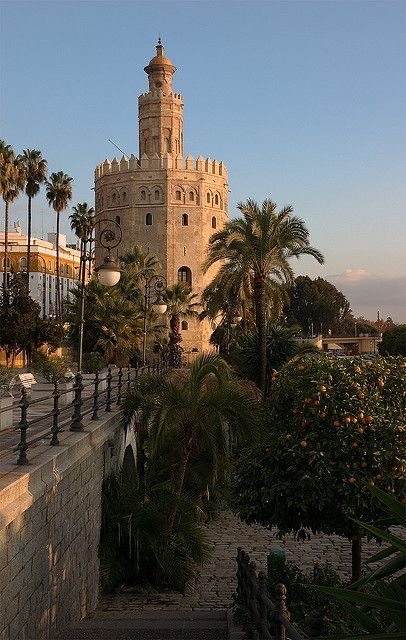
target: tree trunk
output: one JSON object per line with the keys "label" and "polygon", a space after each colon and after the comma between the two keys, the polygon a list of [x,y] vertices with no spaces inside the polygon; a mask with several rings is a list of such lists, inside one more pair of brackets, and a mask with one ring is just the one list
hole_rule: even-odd
{"label": "tree trunk", "polygon": [[[183,453],[179,467],[176,475],[174,481],[176,495],[180,496],[182,492],[189,459],[191,451],[190,447],[183,447]],[[177,511],[175,507],[169,517],[168,524],[168,532],[170,533],[173,527],[175,520]]]}
{"label": "tree trunk", "polygon": [[361,576],[361,546],[362,540],[358,531],[353,533],[351,538],[352,544],[352,571],[351,582],[353,583],[357,581]]}
{"label": "tree trunk", "polygon": [[31,237],[32,215],[32,200],[31,196],[28,196],[28,215],[27,246],[27,291],[30,296],[30,269],[31,247]]}
{"label": "tree trunk", "polygon": [[61,212],[57,211],[57,216],[56,239],[56,292],[55,290],[56,296],[55,298],[56,302],[56,318],[60,321],[62,317],[61,308],[61,303],[60,280],[59,257],[59,240],[60,218],[60,213]]}
{"label": "tree trunk", "polygon": [[182,350],[179,345],[182,340],[182,338],[179,330],[180,326],[180,318],[178,314],[171,315],[170,322],[169,343],[169,366],[172,368],[181,368],[182,358]]}
{"label": "tree trunk", "polygon": [[8,299],[8,291],[7,270],[8,248],[8,232],[9,218],[8,209],[9,205],[7,201],[5,203],[5,225],[4,248],[4,258],[3,281],[3,303],[7,305]]}
{"label": "tree trunk", "polygon": [[260,388],[265,399],[267,387],[267,364],[266,341],[266,322],[265,299],[265,277],[260,274],[256,274],[254,278],[254,301],[255,307],[256,327],[258,335],[258,353],[259,361],[260,383]]}

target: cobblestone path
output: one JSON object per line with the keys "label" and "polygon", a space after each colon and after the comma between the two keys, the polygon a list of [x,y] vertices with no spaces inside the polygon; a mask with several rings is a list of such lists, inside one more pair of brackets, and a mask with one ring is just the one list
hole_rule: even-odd
{"label": "cobblestone path", "polygon": [[[173,610],[212,610],[229,608],[236,588],[236,555],[238,546],[242,547],[261,568],[266,569],[266,557],[270,549],[285,549],[287,560],[292,561],[304,570],[312,568],[314,561],[323,564],[328,562],[345,578],[349,578],[351,563],[351,542],[337,536],[314,535],[309,541],[299,542],[289,535],[283,540],[277,539],[272,532],[258,525],[247,525],[229,512],[223,512],[205,527],[207,535],[213,550],[211,560],[200,572],[199,577],[193,590],[184,595],[171,592],[143,594],[129,591],[112,596],[102,596],[96,615],[101,617],[114,615],[121,616],[132,611],[150,611],[162,609]],[[364,543],[364,553],[372,552],[379,547],[376,543]]]}

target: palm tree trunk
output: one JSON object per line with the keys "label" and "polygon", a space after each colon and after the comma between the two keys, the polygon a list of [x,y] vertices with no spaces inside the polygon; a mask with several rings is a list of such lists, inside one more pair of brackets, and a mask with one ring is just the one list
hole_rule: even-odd
{"label": "palm tree trunk", "polygon": [[32,200],[31,196],[28,196],[28,220],[27,243],[27,292],[30,296],[30,269],[31,247],[31,237],[32,215]]}
{"label": "palm tree trunk", "polygon": [[5,226],[4,249],[4,259],[3,282],[3,303],[6,304],[8,300],[8,289],[7,272],[8,250],[8,234],[9,216],[8,211],[9,205],[7,201],[5,201]]}
{"label": "palm tree trunk", "polygon": [[260,376],[260,388],[265,399],[267,388],[267,364],[266,341],[266,321],[265,298],[265,277],[257,273],[254,278],[254,301],[255,307],[256,325],[258,336],[258,352]]}
{"label": "palm tree trunk", "polygon": [[169,366],[173,368],[181,368],[181,350],[179,344],[182,340],[182,338],[179,330],[180,328],[180,316],[177,314],[173,314],[170,319],[169,347]]}
{"label": "palm tree trunk", "polygon": [[56,316],[58,320],[61,320],[62,315],[61,310],[61,297],[60,286],[59,253],[59,240],[60,218],[60,213],[61,212],[57,211],[57,216],[56,239]]}
{"label": "palm tree trunk", "polygon": [[[191,451],[190,447],[183,447],[183,453],[179,467],[176,475],[174,481],[176,495],[180,496],[182,492],[186,473],[187,468]],[[177,511],[175,506],[169,517],[168,524],[168,532],[171,532],[175,521]]]}

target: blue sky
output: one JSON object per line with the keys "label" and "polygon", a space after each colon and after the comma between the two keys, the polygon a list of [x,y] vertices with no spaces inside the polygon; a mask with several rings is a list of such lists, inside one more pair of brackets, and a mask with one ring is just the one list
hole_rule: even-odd
{"label": "blue sky", "polygon": [[[294,264],[296,272],[327,278],[348,296],[355,314],[390,316],[406,323],[406,117],[406,1],[265,2],[236,0],[153,2],[86,2],[0,1],[0,135],[18,152],[28,147],[41,149],[51,171],[62,170],[74,177],[73,203],[93,200],[93,172],[97,163],[118,154],[108,137],[129,154],[138,152],[137,119],[137,96],[148,89],[143,68],[152,56],[159,33],[168,56],[178,68],[173,87],[185,97],[185,154],[202,155],[224,161],[230,173],[230,216],[236,215],[236,203],[251,197],[259,201],[269,196],[280,205],[291,204],[308,225],[313,244],[324,252],[327,263],[321,267],[307,258]],[[34,232],[39,235],[54,228],[54,215],[41,195],[34,202]],[[11,221],[20,219],[26,228],[26,201],[22,197],[10,208]],[[68,211],[62,226],[69,235]]]}

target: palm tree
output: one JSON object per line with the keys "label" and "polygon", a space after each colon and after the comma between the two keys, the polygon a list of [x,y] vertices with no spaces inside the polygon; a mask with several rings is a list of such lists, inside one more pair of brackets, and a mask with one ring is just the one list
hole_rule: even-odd
{"label": "palm tree", "polygon": [[56,238],[56,314],[59,321],[62,316],[62,311],[60,285],[59,252],[59,240],[60,218],[60,213],[66,209],[72,197],[72,186],[71,184],[73,179],[61,171],[51,174],[50,178],[46,182],[46,195],[49,205],[52,206],[57,215]]}
{"label": "palm tree", "polygon": [[304,255],[311,255],[320,263],[324,262],[323,255],[309,244],[309,232],[302,219],[294,215],[292,207],[287,205],[278,213],[276,203],[269,199],[265,200],[261,207],[252,198],[237,205],[243,217],[230,220],[223,229],[213,234],[209,242],[208,257],[204,266],[205,270],[219,261],[226,261],[221,270],[226,271],[228,265],[238,273],[240,278],[249,273],[252,279],[255,320],[258,336],[258,349],[260,376],[260,388],[265,396],[267,386],[266,325],[268,310],[267,300],[270,291],[277,295],[277,302],[281,302],[281,285],[291,283],[294,275],[289,263],[289,258]]}
{"label": "palm tree", "polygon": [[0,192],[5,203],[5,221],[4,225],[5,233],[5,237],[3,283],[3,300],[7,301],[7,290],[8,286],[7,277],[8,249],[9,204],[13,202],[18,196],[24,185],[25,176],[24,169],[15,154],[10,145],[6,144],[4,140],[0,140]]}
{"label": "palm tree", "polygon": [[28,197],[27,236],[27,273],[28,291],[30,286],[30,268],[31,246],[32,207],[32,198],[36,196],[40,189],[40,185],[45,182],[47,173],[47,161],[42,158],[41,151],[34,149],[26,149],[18,158],[25,172],[25,192]]}
{"label": "palm tree", "polygon": [[199,315],[196,309],[199,305],[196,301],[197,294],[193,294],[188,286],[181,282],[179,282],[174,285],[166,289],[164,298],[167,305],[167,313],[170,318],[169,322],[170,326],[169,339],[169,366],[176,368],[181,367],[181,352],[180,343],[182,339],[180,332],[180,323],[182,318],[198,318]]}
{"label": "palm tree", "polygon": [[[152,375],[140,377],[126,394],[122,406],[122,421],[125,428],[135,418],[141,416],[143,433],[148,432],[148,446],[152,461],[158,459],[167,448],[168,440],[177,446],[171,450],[177,454],[176,464],[172,468],[171,474],[176,494],[181,495],[184,489],[186,476],[191,466],[203,452],[210,453],[211,467],[206,480],[212,485],[223,475],[228,455],[230,432],[248,433],[253,429],[254,401],[249,392],[232,377],[231,369],[223,359],[216,354],[203,354],[194,361],[188,371],[172,370],[169,375]],[[177,512],[171,514],[169,525],[171,530]]]}
{"label": "palm tree", "polygon": [[80,250],[81,256],[79,274],[79,281],[83,283],[85,279],[86,263],[87,242],[91,243],[92,234],[95,224],[94,209],[85,202],[82,202],[73,207],[73,213],[69,216],[71,229],[80,240]]}

